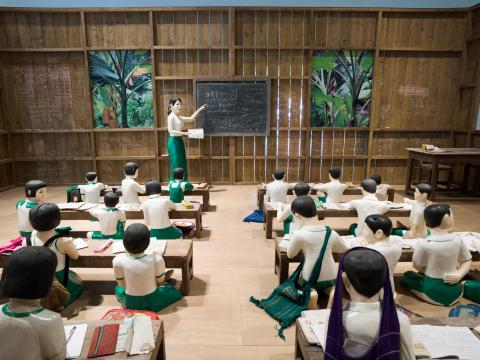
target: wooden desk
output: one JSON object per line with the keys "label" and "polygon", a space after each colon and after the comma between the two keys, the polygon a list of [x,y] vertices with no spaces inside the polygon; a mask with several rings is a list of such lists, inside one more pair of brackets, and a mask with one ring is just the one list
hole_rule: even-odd
{"label": "wooden desk", "polygon": [[[190,281],[193,277],[193,244],[192,240],[169,240],[163,257],[167,268],[181,269],[182,279],[180,290],[185,296],[189,294],[190,288]],[[70,259],[70,268],[112,268],[112,261],[115,256],[112,252],[112,245],[104,253],[94,253],[94,249],[103,244],[105,244],[105,240],[100,240],[84,239],[89,247],[79,250],[80,256],[77,260]],[[0,267],[3,267],[7,257],[5,256],[0,256]],[[117,242],[122,240],[113,240]]]}
{"label": "wooden desk", "polygon": [[[108,359],[117,360],[121,359],[144,360],[166,360],[164,333],[164,328],[162,320],[152,320],[153,333],[155,342],[155,347],[149,354],[129,356],[127,352],[119,352],[113,355],[102,357],[100,359]],[[123,322],[120,320],[64,320],[63,325],[87,324],[88,326],[86,336],[83,345],[81,354],[79,358],[82,359],[87,359],[89,348],[95,327],[108,324],[121,323]]]}
{"label": "wooden desk", "polygon": [[[309,344],[297,320],[296,323],[295,357],[296,360],[324,360],[324,350],[319,346]],[[480,319],[476,318],[453,318],[443,317],[423,318],[417,317],[419,318],[410,318],[410,323],[413,325],[456,326],[473,328],[480,325]],[[480,337],[477,333],[473,332],[478,337]]]}
{"label": "wooden desk", "polygon": [[[186,209],[183,205],[177,204],[177,209],[169,212],[170,219],[194,219],[196,224],[195,232],[195,236],[199,238],[201,237],[202,223],[202,211],[199,204],[193,204],[194,207],[191,209]],[[88,211],[66,210],[61,210],[61,214],[62,220],[90,220],[94,219]],[[138,219],[136,220],[144,219],[143,212],[140,210],[133,211],[125,211],[127,219]]]}
{"label": "wooden desk", "polygon": [[[278,276],[280,284],[288,278],[289,272],[289,263],[300,263],[303,259],[303,255],[301,252],[293,258],[289,258],[287,255],[286,250],[281,249],[279,245],[282,240],[282,237],[277,237],[275,240],[275,256],[274,271]],[[412,249],[402,249],[402,254],[398,262],[412,262],[413,251]],[[472,261],[480,261],[480,252],[472,252]],[[334,260],[338,262],[342,254],[333,253]],[[347,235],[349,230],[345,229],[340,231],[336,230],[340,235]]]}
{"label": "wooden desk", "polygon": [[411,187],[414,161],[425,161],[432,164],[432,181],[431,185],[432,189],[431,200],[434,200],[437,189],[438,173],[439,163],[464,164],[464,170],[461,189],[462,189],[462,193],[466,193],[470,164],[475,164],[480,165],[480,149],[474,148],[442,148],[443,151],[439,152],[435,152],[423,150],[420,148],[405,148],[409,151],[407,166],[407,170],[405,190],[407,194],[411,195],[415,192]]}
{"label": "wooden desk", "polygon": [[[266,194],[266,187],[259,186],[257,189],[257,202],[258,208],[259,210],[263,209],[264,205],[264,198]],[[343,195],[362,195],[362,193],[360,189],[356,188],[348,188],[344,191]],[[389,201],[393,202],[394,200],[395,189],[390,187],[387,191],[388,201]],[[317,190],[311,188],[310,194],[314,195],[317,194]],[[293,189],[289,189],[287,193],[289,195],[293,195],[294,193]]]}
{"label": "wooden desk", "polygon": [[[318,218],[321,220],[327,217],[357,217],[357,212],[353,209],[325,209],[321,208],[317,210]],[[266,238],[271,240],[273,231],[273,220],[277,215],[277,210],[265,202],[264,207],[265,221],[264,226],[266,233]],[[385,213],[384,216],[395,217],[410,217],[410,210],[404,209],[393,209]]]}
{"label": "wooden desk", "polygon": [[[199,189],[185,191],[184,194],[186,196],[201,196],[203,200],[202,201],[202,211],[208,211],[210,204],[209,185],[206,186],[208,187]],[[168,185],[167,183],[162,183],[162,189],[161,196],[169,196]],[[121,196],[121,185],[113,185],[108,187],[107,191],[115,190]],[[80,201],[79,196],[79,189],[72,190],[72,196],[75,201]],[[100,196],[104,196],[106,190],[102,190]],[[148,195],[143,194],[139,194],[139,196],[144,197]]]}

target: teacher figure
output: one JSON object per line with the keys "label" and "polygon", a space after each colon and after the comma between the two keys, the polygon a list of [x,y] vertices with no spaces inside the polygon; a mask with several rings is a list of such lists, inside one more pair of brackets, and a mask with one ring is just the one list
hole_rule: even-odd
{"label": "teacher figure", "polygon": [[170,99],[168,107],[168,117],[167,119],[169,136],[167,144],[167,149],[170,159],[170,180],[173,180],[173,169],[180,168],[184,169],[184,180],[188,182],[188,175],[187,162],[184,142],[182,138],[183,134],[188,136],[188,131],[182,131],[182,124],[185,122],[189,122],[194,121],[201,112],[206,109],[206,105],[204,105],[197,110],[189,117],[179,116],[182,108],[182,101],[179,97],[175,99]]}

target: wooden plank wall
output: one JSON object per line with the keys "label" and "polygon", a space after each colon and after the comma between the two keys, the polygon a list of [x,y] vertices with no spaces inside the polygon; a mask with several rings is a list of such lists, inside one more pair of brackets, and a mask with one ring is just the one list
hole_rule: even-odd
{"label": "wooden plank wall", "polygon": [[[204,140],[186,140],[190,176],[193,181],[242,184],[268,181],[276,168],[286,169],[289,181],[326,181],[329,166],[342,166],[344,181],[358,181],[374,173],[382,175],[387,183],[402,183],[405,177],[406,147],[426,142],[441,146],[480,143],[472,126],[474,105],[479,103],[479,71],[472,77],[478,66],[480,42],[480,14],[478,9],[447,10],[369,9],[254,9],[237,8],[185,9],[165,9],[105,10],[0,10],[1,114],[0,145],[0,166],[16,172],[16,177],[0,178],[0,188],[34,178],[41,178],[53,184],[79,183],[87,170],[97,170],[102,181],[114,184],[121,180],[124,161],[133,160],[141,163],[140,180],[153,179],[167,180],[169,164],[166,148],[166,106],[170,97],[182,97],[185,113],[194,112],[193,81],[195,77],[222,76],[268,76],[271,80],[271,136],[234,137],[208,137]],[[154,68],[155,129],[93,129],[92,106],[88,73],[88,51],[104,49],[151,49]],[[375,52],[374,85],[370,126],[366,128],[311,128],[309,124],[311,60],[313,51],[321,49],[369,49]]]}

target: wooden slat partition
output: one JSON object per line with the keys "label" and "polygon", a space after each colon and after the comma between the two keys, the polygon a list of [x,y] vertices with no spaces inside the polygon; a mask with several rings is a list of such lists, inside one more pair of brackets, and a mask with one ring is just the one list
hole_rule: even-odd
{"label": "wooden slat partition", "polygon": [[[118,182],[122,176],[123,163],[132,160],[141,163],[140,180],[153,179],[167,180],[169,171],[166,122],[168,100],[172,97],[182,97],[185,113],[194,112],[193,81],[195,77],[221,76],[232,77],[268,76],[271,80],[271,136],[231,137],[208,137],[202,141],[186,140],[190,179],[194,181],[247,184],[268,181],[276,168],[284,168],[290,181],[326,181],[329,166],[341,166],[346,181],[359,181],[375,172],[381,174],[386,182],[402,183],[405,176],[406,153],[403,148],[426,142],[442,146],[478,146],[480,138],[474,127],[480,99],[480,8],[468,9],[395,9],[177,8],[113,9],[0,9],[0,101],[0,171],[0,189],[33,178],[41,178],[53,183],[78,183],[88,170],[97,170],[102,182]],[[93,129],[92,103],[88,73],[88,50],[145,49],[151,51],[153,62],[154,129]],[[310,128],[311,61],[313,50],[369,49],[375,52],[372,103],[370,125],[366,128]]]}

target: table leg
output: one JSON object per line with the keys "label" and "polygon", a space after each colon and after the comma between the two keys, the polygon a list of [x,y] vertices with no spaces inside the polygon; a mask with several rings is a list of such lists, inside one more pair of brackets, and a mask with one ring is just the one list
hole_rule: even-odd
{"label": "table leg", "polygon": [[207,192],[204,192],[202,196],[203,196],[203,202],[202,207],[203,211],[208,211],[210,206],[209,195],[209,191],[205,191]]}
{"label": "table leg", "polygon": [[275,212],[268,212],[267,210],[266,217],[266,221],[265,225],[266,233],[266,237],[267,239],[271,239],[272,238],[273,226],[273,218],[272,214]]}
{"label": "table leg", "polygon": [[190,260],[192,259],[186,259],[187,261],[183,264],[182,269],[182,282],[180,290],[182,294],[182,295],[187,296],[189,295],[190,289],[190,282],[191,276],[190,271]]}
{"label": "table leg", "polygon": [[302,351],[301,346],[299,342],[299,332],[298,325],[296,325],[297,329],[296,329],[295,348],[295,360],[304,360],[304,357]]}
{"label": "table leg", "polygon": [[431,183],[432,191],[430,200],[434,200],[437,187],[438,177],[438,169],[439,163],[437,157],[434,156],[432,160],[432,164]]}
{"label": "table leg", "polygon": [[201,238],[202,222],[202,216],[201,211],[198,211],[195,215],[196,226],[195,229],[195,235],[197,238]]}
{"label": "table leg", "polygon": [[468,184],[469,172],[470,168],[470,164],[466,163],[464,165],[463,177],[462,181],[461,190],[462,194],[464,194],[467,192]]}
{"label": "table leg", "polygon": [[[165,338],[163,333],[162,335],[162,339],[155,359],[158,360],[166,360],[165,342]],[[160,334],[159,335],[160,337]]]}
{"label": "table leg", "polygon": [[257,197],[258,209],[260,210],[264,208],[264,194],[260,192],[257,192]]}
{"label": "table leg", "polygon": [[286,254],[285,255],[284,253],[280,255],[279,274],[279,284],[283,283],[288,278],[289,264],[289,260]]}
{"label": "table leg", "polygon": [[408,192],[411,190],[411,184],[412,172],[413,162],[411,157],[409,153],[409,156],[407,162],[407,173],[406,178],[405,191]]}
{"label": "table leg", "polygon": [[280,258],[279,251],[276,247],[275,251],[274,266],[274,273],[277,274],[277,266],[278,268],[279,270],[280,268],[279,263],[280,265]]}

